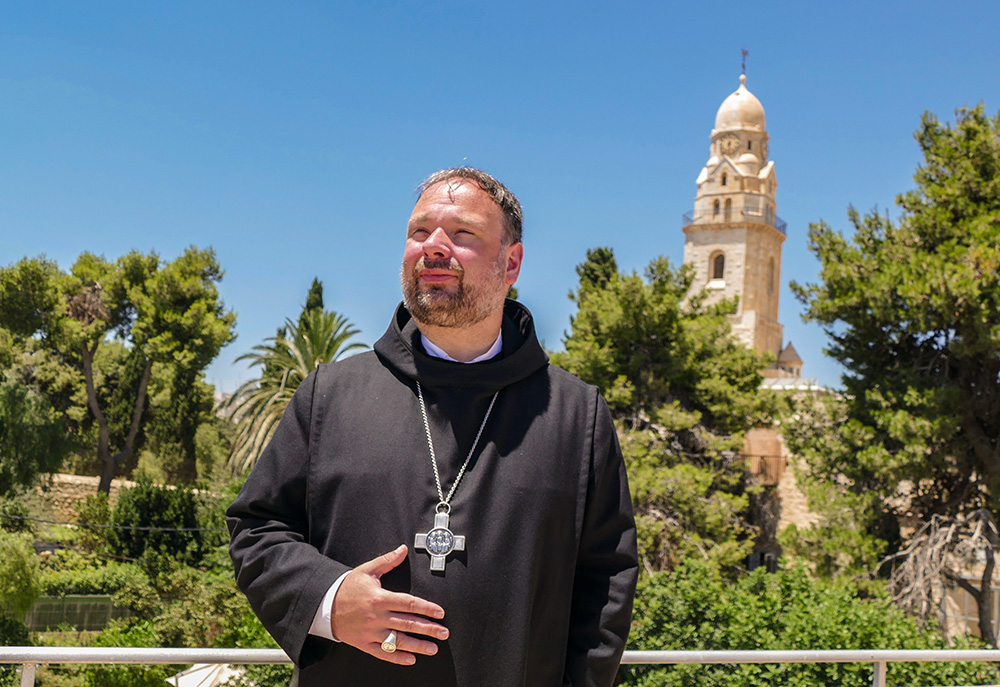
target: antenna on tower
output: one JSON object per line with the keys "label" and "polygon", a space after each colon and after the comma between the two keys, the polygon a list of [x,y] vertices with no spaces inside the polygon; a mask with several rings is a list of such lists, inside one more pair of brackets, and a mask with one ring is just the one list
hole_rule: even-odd
{"label": "antenna on tower", "polygon": [[745,77],[746,73],[746,59],[749,54],[748,49],[747,51],[744,47],[741,51],[741,57],[742,55],[741,63],[742,73]]}

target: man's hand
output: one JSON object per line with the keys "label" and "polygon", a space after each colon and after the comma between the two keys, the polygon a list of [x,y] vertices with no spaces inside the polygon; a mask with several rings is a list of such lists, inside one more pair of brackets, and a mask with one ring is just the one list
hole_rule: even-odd
{"label": "man's hand", "polygon": [[[337,639],[385,661],[402,665],[413,665],[417,657],[413,654],[432,655],[438,651],[437,644],[412,636],[421,635],[443,640],[448,638],[448,628],[427,618],[443,619],[445,610],[436,604],[408,594],[385,591],[379,582],[382,575],[398,566],[407,556],[407,547],[403,544],[397,549],[358,566],[346,576],[334,598],[332,609],[331,628]],[[382,650],[381,644],[392,630],[396,632],[397,652],[389,653]]]}

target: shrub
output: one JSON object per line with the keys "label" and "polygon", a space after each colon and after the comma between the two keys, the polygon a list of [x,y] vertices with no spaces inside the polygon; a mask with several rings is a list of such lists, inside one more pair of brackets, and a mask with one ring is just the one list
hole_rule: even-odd
{"label": "shrub", "polygon": [[98,594],[113,595],[124,587],[131,585],[149,584],[149,579],[143,570],[135,564],[111,563],[104,567],[52,572],[41,578],[41,593],[47,596],[56,596]]}
{"label": "shrub", "polygon": [[[686,561],[673,572],[653,575],[637,593],[633,627],[629,642],[630,649],[695,650],[942,649],[950,646],[934,626],[921,629],[916,621],[891,603],[881,582],[856,583],[848,581],[812,580],[801,567],[770,574],[761,569],[734,582],[724,580],[717,570],[698,562]],[[624,683],[641,687],[691,687],[709,684],[721,687],[768,687],[775,685],[821,687],[871,683],[872,664],[803,664],[680,665],[667,668],[640,666],[622,669]],[[893,663],[888,668],[888,684],[996,684],[1000,674],[995,666],[982,663]],[[965,638],[956,641],[958,648],[970,648],[976,641]]]}
{"label": "shrub", "polygon": [[22,618],[32,606],[40,591],[40,569],[38,557],[34,549],[32,536],[24,533],[9,533],[0,531],[0,612],[16,618]]}
{"label": "shrub", "polygon": [[232,678],[226,683],[227,687],[284,687],[290,684],[293,674],[293,669],[291,665],[250,665],[242,675]]}
{"label": "shrub", "polygon": [[[85,668],[83,672],[85,684],[89,687],[162,687],[166,679],[180,670],[182,666],[151,665],[145,666],[111,665],[103,666],[99,665]],[[148,620],[124,621],[119,619],[111,621],[108,627],[99,634],[93,645],[103,647],[156,647],[161,646],[160,636],[154,623]]]}
{"label": "shrub", "polygon": [[94,495],[88,495],[77,507],[77,522],[83,525],[89,525],[93,527],[81,527],[79,543],[86,551],[99,551],[104,549],[108,541],[108,530],[105,526],[111,522],[111,511],[108,500],[108,495],[104,493],[99,493]]}
{"label": "shrub", "polygon": [[108,545],[113,554],[136,560],[142,559],[148,561],[157,556],[167,556],[188,564],[196,564],[213,542],[201,528],[199,517],[200,506],[198,496],[187,487],[170,488],[140,482],[137,486],[121,491],[111,516],[111,524],[116,526],[148,529],[112,529],[108,531]]}
{"label": "shrub", "polygon": [[18,533],[22,532],[26,533],[33,534],[35,530],[35,524],[29,519],[30,515],[30,510],[27,505],[20,501],[9,496],[0,497],[0,515],[8,517],[0,517],[0,530]]}
{"label": "shrub", "polygon": [[[24,623],[16,619],[0,615],[0,646],[31,646],[28,630]],[[15,687],[19,682],[16,666],[0,666],[0,687]]]}

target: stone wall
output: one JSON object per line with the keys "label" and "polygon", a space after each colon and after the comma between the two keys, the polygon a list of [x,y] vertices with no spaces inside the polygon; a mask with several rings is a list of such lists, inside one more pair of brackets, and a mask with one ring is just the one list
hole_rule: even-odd
{"label": "stone wall", "polygon": [[[75,521],[77,514],[77,504],[81,503],[85,497],[96,494],[99,481],[98,477],[83,476],[63,474],[54,474],[40,486],[36,488],[36,495],[44,512],[48,514],[52,519],[65,522]],[[113,506],[121,489],[135,486],[134,482],[123,480],[113,480],[109,493],[109,502]]]}

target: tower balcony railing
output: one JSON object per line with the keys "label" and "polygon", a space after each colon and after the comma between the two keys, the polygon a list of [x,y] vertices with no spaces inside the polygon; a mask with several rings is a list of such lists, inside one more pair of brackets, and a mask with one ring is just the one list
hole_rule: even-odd
{"label": "tower balcony railing", "polygon": [[717,211],[711,210],[692,210],[682,215],[682,229],[694,224],[708,224],[738,221],[745,221],[763,223],[776,229],[783,235],[787,235],[787,224],[773,212],[755,205],[748,205],[739,207],[722,208]]}
{"label": "tower balcony railing", "polygon": [[[640,665],[717,664],[866,663],[871,665],[871,687],[886,687],[887,664],[902,662],[950,662],[969,661],[1000,662],[1000,650],[786,650],[680,651],[632,650],[624,652],[622,664]],[[21,664],[20,687],[34,687],[36,671],[39,665],[64,664],[145,664],[207,664],[212,665],[287,664],[292,661],[279,649],[211,649],[84,647],[8,647],[0,647],[0,664]]]}
{"label": "tower balcony railing", "polygon": [[746,469],[750,475],[757,478],[763,486],[774,486],[779,484],[788,463],[783,455],[766,455],[742,453],[741,457],[746,461]]}

